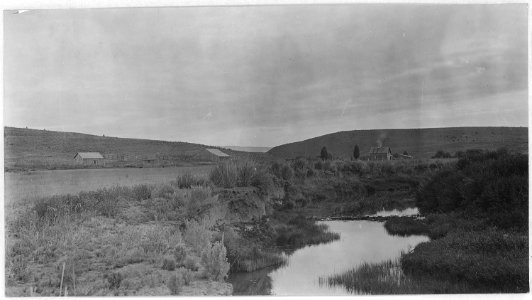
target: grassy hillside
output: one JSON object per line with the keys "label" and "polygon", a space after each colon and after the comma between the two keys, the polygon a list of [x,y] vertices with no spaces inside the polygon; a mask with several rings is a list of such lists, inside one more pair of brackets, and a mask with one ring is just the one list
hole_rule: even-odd
{"label": "grassy hillside", "polygon": [[405,151],[417,158],[431,158],[439,149],[453,154],[457,151],[475,148],[492,150],[503,147],[524,153],[528,151],[528,128],[524,127],[457,127],[452,128],[406,129],[364,130],[345,131],[329,134],[298,142],[278,146],[271,149],[268,153],[279,158],[292,158],[300,156],[309,157],[318,156],[323,145],[335,157],[348,158],[352,156],[354,146],[358,144],[361,156],[366,155],[371,147],[377,146],[380,142],[385,146],[391,147],[392,153],[401,153]]}
{"label": "grassy hillside", "polygon": [[[197,164],[210,162],[210,156],[205,152],[204,148],[219,148],[183,142],[175,142],[98,136],[78,133],[49,131],[8,127],[4,127],[5,170],[54,169],[80,168],[73,159],[77,152],[90,152],[94,151],[102,153],[106,158],[106,167],[168,166]],[[259,154],[252,154],[221,148],[219,149],[232,156],[238,156],[261,155]],[[147,163],[144,159],[155,159]]]}

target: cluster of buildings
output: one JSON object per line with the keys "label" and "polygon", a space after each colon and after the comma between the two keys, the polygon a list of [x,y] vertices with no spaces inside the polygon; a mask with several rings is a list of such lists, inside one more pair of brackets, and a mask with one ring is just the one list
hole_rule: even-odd
{"label": "cluster of buildings", "polygon": [[[386,147],[380,146],[382,147],[371,147],[368,154],[368,159],[374,161],[391,160],[396,159],[393,155],[390,147]],[[399,159],[412,159],[413,157],[414,156],[403,154],[398,154],[397,157]]]}

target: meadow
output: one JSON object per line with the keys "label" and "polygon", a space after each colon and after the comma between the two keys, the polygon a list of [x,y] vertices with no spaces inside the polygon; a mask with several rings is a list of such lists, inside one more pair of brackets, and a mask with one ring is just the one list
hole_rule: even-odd
{"label": "meadow", "polygon": [[5,193],[4,203],[8,205],[15,203],[19,204],[26,201],[49,196],[63,194],[74,194],[84,191],[91,191],[103,188],[117,186],[131,186],[139,184],[154,184],[167,182],[174,178],[187,172],[198,176],[202,176],[206,177],[213,166],[207,165],[205,166],[181,167],[155,168],[134,168],[112,169],[85,169],[63,170],[47,170],[27,172],[19,172],[15,173],[9,172],[4,173]]}

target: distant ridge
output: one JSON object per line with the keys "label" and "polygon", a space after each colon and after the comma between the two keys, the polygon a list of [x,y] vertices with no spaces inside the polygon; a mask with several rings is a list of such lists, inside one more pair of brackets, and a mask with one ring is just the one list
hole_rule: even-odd
{"label": "distant ridge", "polygon": [[510,150],[526,153],[528,149],[528,127],[453,127],[451,128],[396,129],[357,130],[337,132],[297,142],[280,145],[266,152],[274,157],[287,159],[300,156],[307,157],[315,157],[319,155],[321,148],[325,146],[333,156],[349,159],[352,155],[354,146],[358,145],[362,156],[366,155],[371,147],[381,145],[390,147],[393,153],[401,153],[405,151],[417,158],[431,158],[439,149],[452,154],[457,151],[475,148],[484,149],[496,149],[504,146]]}

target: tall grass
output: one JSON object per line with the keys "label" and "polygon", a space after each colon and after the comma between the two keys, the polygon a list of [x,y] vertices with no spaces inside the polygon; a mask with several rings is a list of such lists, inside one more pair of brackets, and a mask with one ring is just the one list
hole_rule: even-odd
{"label": "tall grass", "polygon": [[391,294],[422,294],[433,293],[437,294],[444,293],[471,293],[477,291],[466,283],[453,283],[446,281],[436,280],[429,278],[415,278],[406,274],[402,271],[400,259],[390,260],[380,263],[364,263],[357,268],[344,273],[327,277],[319,277],[319,285],[338,286],[343,286],[352,293],[359,294],[372,294],[376,295]]}
{"label": "tall grass", "polygon": [[177,177],[176,183],[179,188],[182,189],[188,189],[193,187],[194,186],[204,186],[208,184],[208,180],[207,179],[203,177],[195,176],[192,172],[188,171]]}
{"label": "tall grass", "polygon": [[236,186],[238,178],[238,173],[237,164],[233,161],[224,161],[216,166],[210,173],[209,178],[216,186],[227,188],[232,188]]}

